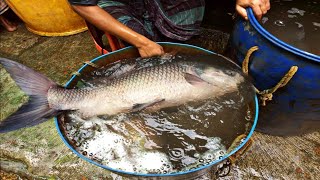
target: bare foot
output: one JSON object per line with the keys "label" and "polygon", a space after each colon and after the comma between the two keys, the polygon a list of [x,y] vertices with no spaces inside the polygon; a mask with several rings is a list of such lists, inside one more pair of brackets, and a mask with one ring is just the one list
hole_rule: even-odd
{"label": "bare foot", "polygon": [[8,20],[4,17],[1,15],[0,16],[0,24],[5,27],[6,30],[10,32],[12,32],[16,30],[17,29],[17,25],[16,25]]}

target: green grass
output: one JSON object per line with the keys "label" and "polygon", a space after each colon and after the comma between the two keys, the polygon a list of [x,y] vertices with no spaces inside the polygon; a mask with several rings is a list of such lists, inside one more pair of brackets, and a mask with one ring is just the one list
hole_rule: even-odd
{"label": "green grass", "polygon": [[15,83],[10,76],[5,70],[3,67],[0,67],[0,100],[1,98],[0,105],[0,120],[3,120],[18,109],[20,106],[28,101],[28,96],[22,91],[20,89]]}

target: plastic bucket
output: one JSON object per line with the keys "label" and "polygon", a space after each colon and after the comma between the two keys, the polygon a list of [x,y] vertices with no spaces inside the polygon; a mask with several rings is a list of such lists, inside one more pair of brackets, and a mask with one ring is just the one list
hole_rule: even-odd
{"label": "plastic bucket", "polygon": [[72,10],[67,0],[57,0],[53,1],[35,0],[31,1],[19,0],[8,0],[6,1],[9,6],[24,22],[28,30],[36,34],[44,36],[65,36],[75,34],[87,30],[87,28],[84,20]]}
{"label": "plastic bucket", "polygon": [[[195,169],[184,172],[180,172],[169,174],[143,174],[128,172],[112,168],[98,163],[86,157],[74,149],[64,134],[63,121],[61,116],[55,118],[56,127],[58,131],[60,136],[64,142],[76,155],[85,160],[100,167],[118,174],[128,177],[138,176],[140,180],[145,178],[152,179],[193,179],[201,176],[208,173],[214,173],[218,172],[220,166],[226,163],[227,159],[231,156],[240,151],[242,151],[242,149],[249,140],[253,133],[258,120],[258,104],[257,97],[255,97],[255,101],[253,105],[255,110],[254,115],[254,120],[249,132],[240,144],[229,153],[224,156],[220,159],[212,162],[208,165],[199,167]],[[136,48],[132,47],[128,47],[120,50],[114,51],[91,60],[91,62],[99,66],[100,67],[112,62],[116,61],[120,59],[131,58],[135,58],[140,56]],[[190,45],[175,43],[160,43],[164,48],[164,52],[181,52],[191,54],[214,54],[213,52],[194,46]],[[66,85],[66,87],[71,88],[75,87],[79,79],[83,76],[92,72],[95,68],[87,64],[86,64],[78,70],[77,75],[73,75],[69,81]]]}
{"label": "plastic bucket", "polygon": [[295,135],[314,131],[320,129],[320,56],[303,51],[281,41],[265,30],[256,19],[251,9],[247,9],[249,21],[245,21],[239,18],[236,22],[233,30],[231,44],[236,57],[237,62],[241,64],[248,50],[255,45],[260,49],[252,54],[249,66],[249,73],[252,77],[254,81],[254,85],[260,90],[268,89],[275,86],[292,66],[299,66],[297,72],[286,86],[281,88],[273,94],[273,101],[268,101],[266,105],[260,108],[259,118],[259,122],[257,126],[257,130],[266,133],[274,135]]}

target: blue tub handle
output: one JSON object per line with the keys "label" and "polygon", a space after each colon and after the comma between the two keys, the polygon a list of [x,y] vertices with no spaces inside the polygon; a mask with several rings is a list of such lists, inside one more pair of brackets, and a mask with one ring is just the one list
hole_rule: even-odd
{"label": "blue tub handle", "polygon": [[[261,101],[261,105],[264,106],[266,105],[266,101],[271,101],[273,97],[273,93],[277,91],[280,88],[285,86],[290,81],[297,71],[298,70],[298,66],[292,66],[290,69],[277,84],[277,85],[269,89],[267,89],[262,91],[258,90],[255,86],[255,89],[256,93],[260,95],[259,98]],[[259,50],[258,46],[253,46],[248,50],[246,55],[242,63],[242,71],[247,75],[248,75],[249,67],[249,60],[253,52]]]}

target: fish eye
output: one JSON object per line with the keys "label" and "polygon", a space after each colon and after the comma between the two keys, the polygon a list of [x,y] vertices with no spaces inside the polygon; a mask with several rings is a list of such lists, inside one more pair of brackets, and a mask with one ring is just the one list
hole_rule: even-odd
{"label": "fish eye", "polygon": [[230,76],[235,76],[236,74],[236,72],[232,70],[227,70],[223,71],[226,72],[224,73]]}
{"label": "fish eye", "polygon": [[195,70],[196,74],[200,75],[204,73],[204,69],[200,68],[196,68]]}

